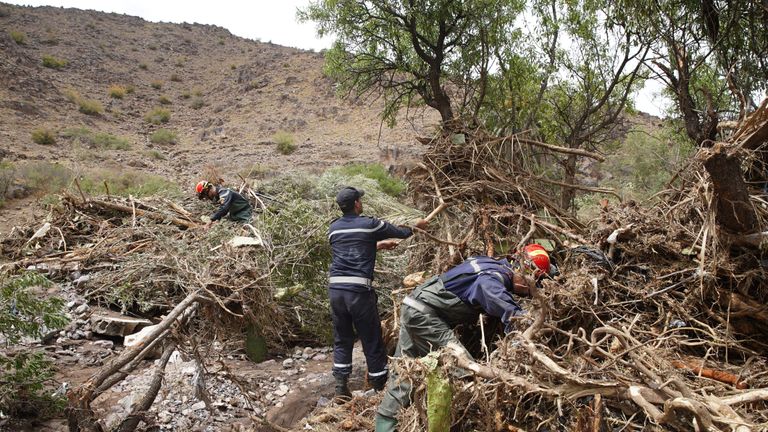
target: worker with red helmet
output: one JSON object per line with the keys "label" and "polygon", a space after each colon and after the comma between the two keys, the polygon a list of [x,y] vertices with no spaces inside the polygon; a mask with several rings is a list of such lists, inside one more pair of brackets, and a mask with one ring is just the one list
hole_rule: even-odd
{"label": "worker with red helmet", "polygon": [[199,199],[208,199],[219,204],[219,209],[210,216],[211,222],[206,223],[206,227],[210,227],[211,223],[219,220],[226,216],[233,221],[244,223],[250,222],[252,214],[252,208],[250,203],[241,195],[237,192],[228,188],[216,185],[207,181],[199,181],[195,187],[195,191]]}
{"label": "worker with red helmet", "polygon": [[[404,298],[400,313],[400,331],[395,357],[404,356],[420,358],[451,343],[463,348],[452,330],[460,324],[475,325],[481,313],[500,318],[507,332],[511,331],[513,318],[525,314],[513,295],[530,295],[531,288],[538,280],[552,273],[553,267],[548,254],[541,245],[534,244],[525,247],[518,256],[512,259],[481,256],[471,257],[443,274],[430,278]],[[399,380],[397,372],[391,372],[385,395],[377,411],[376,422],[376,432],[395,431],[397,424],[396,418],[400,409],[410,405],[411,384],[407,379]]]}

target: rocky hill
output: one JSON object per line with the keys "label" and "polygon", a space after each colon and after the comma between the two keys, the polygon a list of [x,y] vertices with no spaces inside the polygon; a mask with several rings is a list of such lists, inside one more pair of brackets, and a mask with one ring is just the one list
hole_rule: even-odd
{"label": "rocky hill", "polygon": [[[47,7],[21,7],[0,4],[0,157],[7,163],[27,159],[57,161],[81,171],[93,167],[135,170],[157,174],[186,185],[200,176],[207,167],[214,167],[225,177],[244,172],[280,172],[293,169],[314,170],[349,161],[374,161],[418,154],[419,148],[413,137],[433,123],[432,118],[401,122],[395,129],[380,126],[380,101],[346,102],[335,95],[333,83],[323,75],[323,54],[240,38],[219,27],[209,25],[154,23],[126,15]],[[292,142],[297,148],[292,154],[281,154],[274,141]],[[33,142],[32,133],[49,131],[54,144]]]}

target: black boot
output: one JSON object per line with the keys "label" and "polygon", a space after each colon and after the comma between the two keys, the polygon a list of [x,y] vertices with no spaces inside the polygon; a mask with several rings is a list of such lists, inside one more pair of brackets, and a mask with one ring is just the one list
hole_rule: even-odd
{"label": "black boot", "polygon": [[372,388],[377,392],[381,391],[385,388],[387,381],[388,377],[385,373],[385,375],[377,377],[369,377],[368,381]]}
{"label": "black boot", "polygon": [[352,395],[349,389],[348,384],[348,376],[335,376],[336,385],[335,386],[335,399],[346,402],[352,398]]}

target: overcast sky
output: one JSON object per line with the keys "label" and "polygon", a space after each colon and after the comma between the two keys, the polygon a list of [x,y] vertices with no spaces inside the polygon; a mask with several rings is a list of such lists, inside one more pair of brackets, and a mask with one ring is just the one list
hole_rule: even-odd
{"label": "overcast sky", "polygon": [[[179,23],[185,22],[217,25],[226,28],[237,36],[299,48],[319,50],[331,46],[332,38],[317,39],[313,23],[298,23],[296,19],[297,8],[306,6],[310,0],[255,0],[247,1],[227,0],[205,1],[153,0],[25,0],[21,1],[3,0],[14,4],[38,6],[44,5],[69,7],[119,13],[142,17],[147,20]],[[635,97],[635,104],[639,110],[660,116],[665,105],[657,95],[660,88],[658,84],[650,83]]]}

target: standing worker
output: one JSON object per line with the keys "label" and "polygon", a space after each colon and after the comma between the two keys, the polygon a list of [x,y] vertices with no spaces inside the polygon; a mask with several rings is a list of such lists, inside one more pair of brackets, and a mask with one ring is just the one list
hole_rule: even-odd
{"label": "standing worker", "polygon": [[[422,357],[451,343],[463,348],[452,329],[461,324],[472,325],[478,322],[479,314],[483,313],[501,319],[507,333],[511,330],[510,319],[525,313],[511,295],[530,295],[530,287],[540,278],[554,269],[544,248],[536,244],[527,246],[522,254],[525,258],[518,262],[481,256],[472,257],[441,275],[430,278],[404,298],[400,314],[400,332],[395,357],[406,356],[416,358]],[[400,409],[408,407],[411,402],[411,386],[407,379],[400,380],[394,371],[376,415],[376,432],[394,432],[397,425],[396,418]],[[529,272],[518,271],[528,262],[532,268]]]}
{"label": "standing worker", "polygon": [[228,188],[215,185],[207,181],[201,181],[197,183],[195,190],[199,200],[206,198],[214,202],[218,202],[219,206],[218,210],[210,216],[210,221],[204,227],[209,228],[213,222],[217,221],[228,215],[228,218],[233,221],[243,223],[249,223],[252,215],[252,208],[250,203],[241,195],[237,192]]}
{"label": "standing worker", "polygon": [[[403,239],[412,236],[412,230],[407,227],[398,227],[375,218],[362,216],[363,206],[361,201],[364,191],[345,186],[336,196],[336,201],[344,215],[332,222],[329,229],[329,240],[332,252],[332,259],[329,272],[329,293],[334,335],[333,374],[336,381],[335,394],[338,399],[348,399],[352,396],[347,383],[352,370],[352,352],[356,334],[360,338],[366,359],[369,383],[377,391],[383,389],[388,377],[386,352],[381,333],[380,319],[377,306],[377,296],[372,286],[377,249],[394,249],[399,242],[390,239]],[[421,218],[414,225],[423,230],[429,223]]]}

